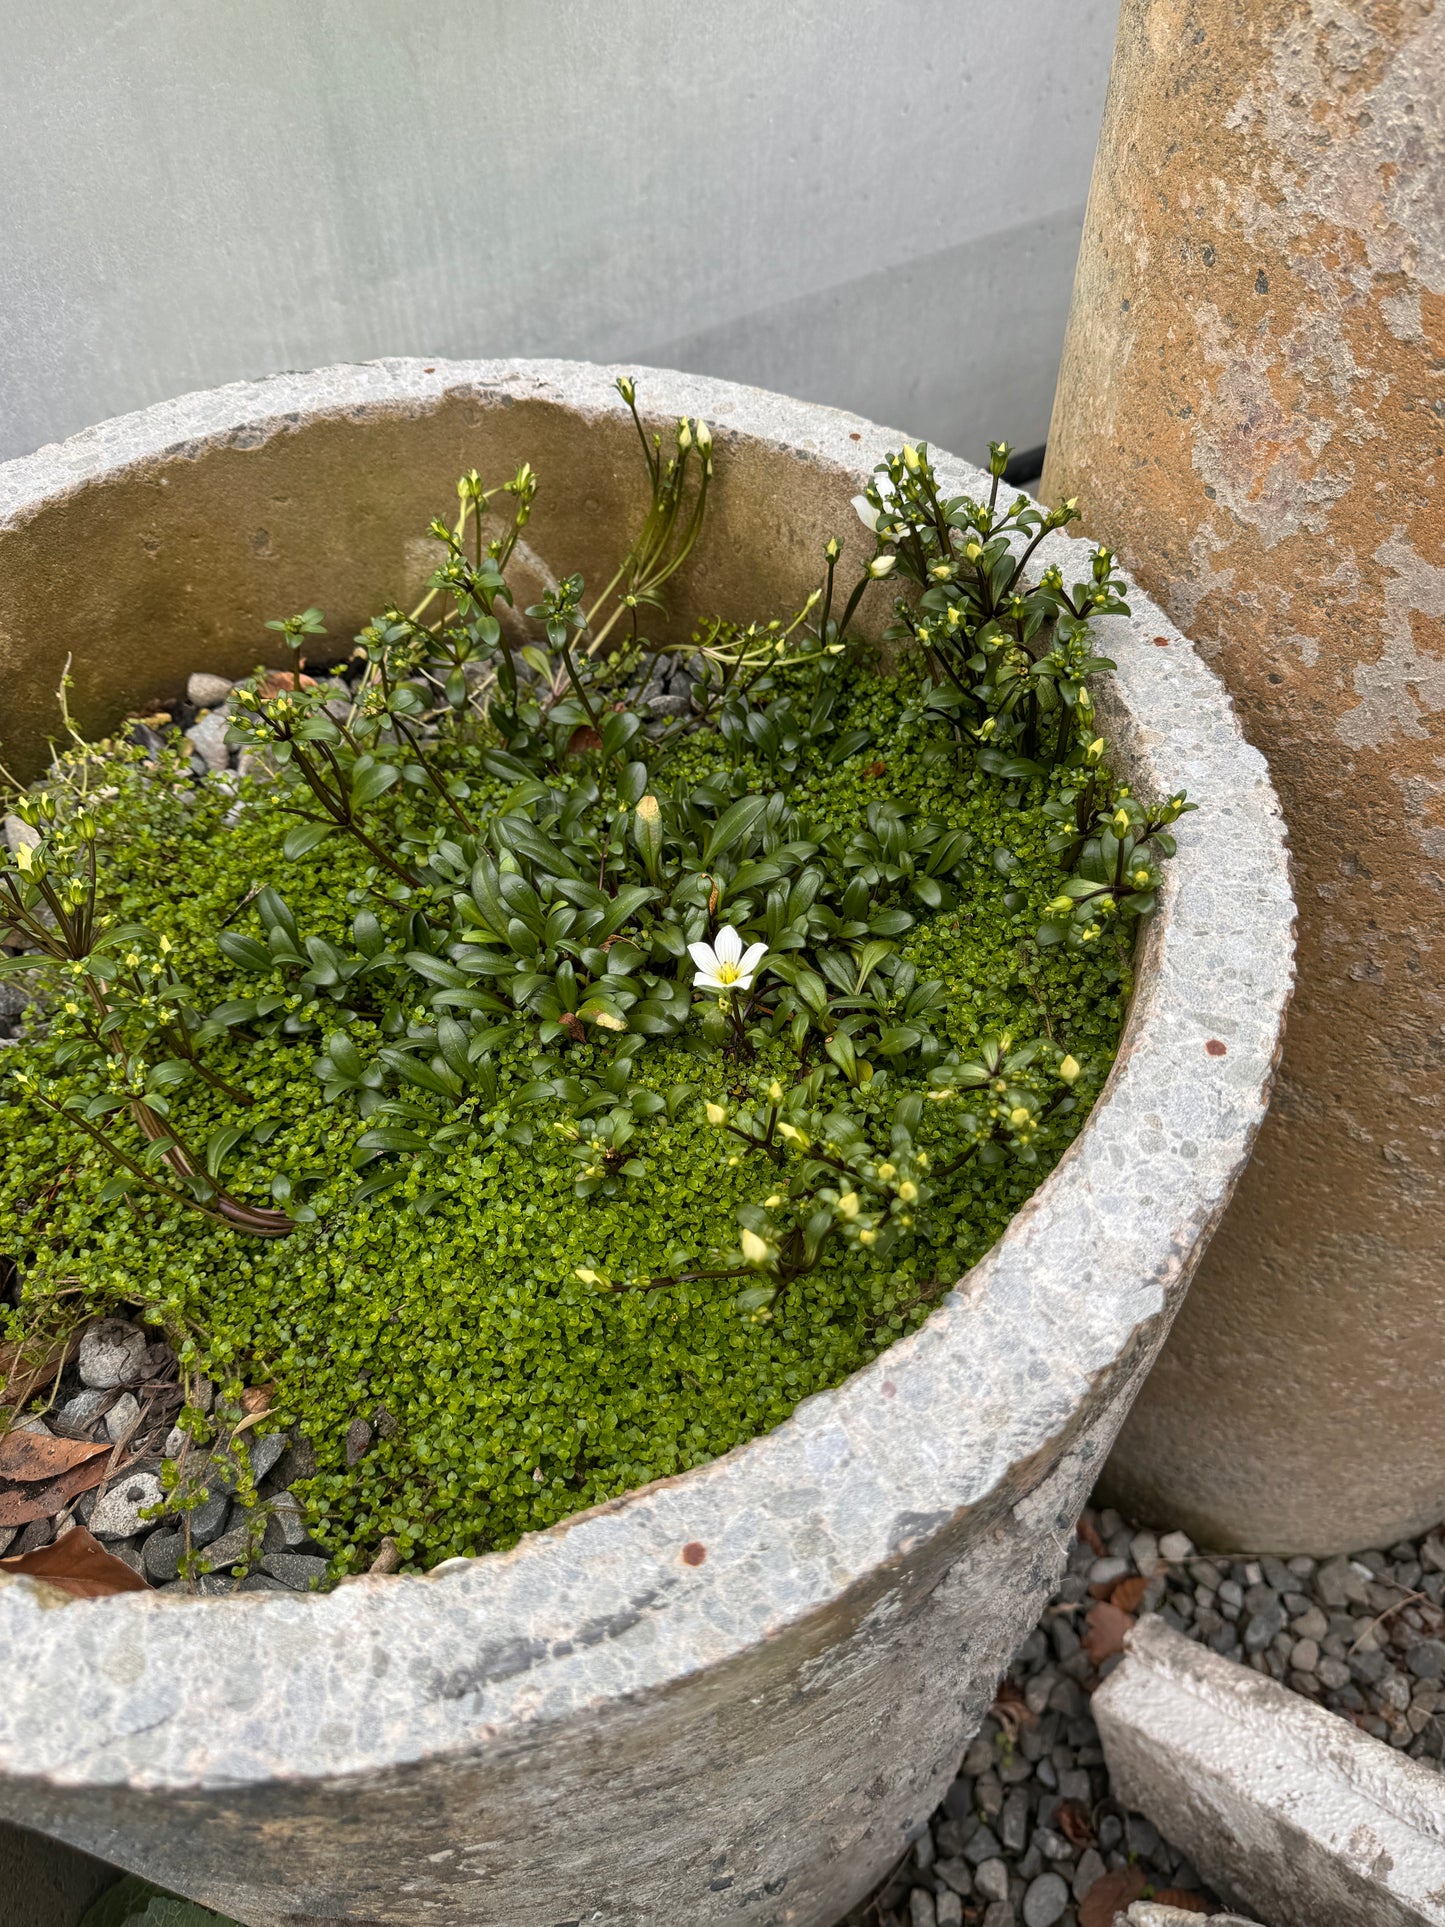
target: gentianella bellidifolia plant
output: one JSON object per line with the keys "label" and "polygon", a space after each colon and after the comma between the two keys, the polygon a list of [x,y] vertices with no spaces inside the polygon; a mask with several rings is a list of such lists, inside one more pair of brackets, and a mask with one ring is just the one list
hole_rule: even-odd
{"label": "gentianella bellidifolia plant", "polygon": [[[25,828],[0,878],[1,968],[39,980],[26,1032],[7,1054],[12,1150],[0,1187],[15,1225],[22,1333],[127,1300],[168,1331],[189,1370],[272,1386],[276,1414],[313,1438],[312,1527],[344,1571],[385,1531],[414,1564],[484,1547],[760,1431],[909,1328],[992,1239],[1071,1138],[1107,1071],[1127,996],[1133,921],[1150,910],[1184,796],[1148,804],[1112,773],[1094,718],[1092,620],[1126,608],[1110,551],[1095,550],[1087,581],[1028,575],[1033,549],[1076,511],[999,498],[1008,449],[992,448],[988,500],[942,496],[926,444],[888,457],[856,503],[870,549],[842,593],[843,543],[825,544],[819,584],[790,618],[704,622],[686,643],[656,640],[664,589],[702,533],[716,452],[704,422],[681,420],[671,449],[646,432],[623,380],[647,467],[650,503],[636,538],[600,594],[568,575],[520,612],[508,576],[540,484],[528,465],[498,489],[464,475],[455,522],[433,521],[440,563],[420,604],[376,616],[339,672],[306,671],[333,656],[317,609],[276,622],[296,661],[235,688],[227,714],[243,772],[199,777],[182,749],[74,742],[14,808]],[[338,1456],[348,1416],[383,1399],[390,1457],[355,1471]],[[854,626],[876,584],[894,590],[886,674]]]}

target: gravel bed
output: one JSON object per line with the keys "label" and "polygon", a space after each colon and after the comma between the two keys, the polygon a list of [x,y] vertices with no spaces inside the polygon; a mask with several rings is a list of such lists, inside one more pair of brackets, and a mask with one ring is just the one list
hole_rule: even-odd
{"label": "gravel bed", "polygon": [[1089,1702],[1093,1689],[1119,1662],[1121,1636],[1141,1611],[1155,1611],[1177,1630],[1309,1697],[1439,1772],[1445,1764],[1445,1529],[1351,1558],[1238,1558],[1199,1552],[1184,1534],[1137,1531],[1106,1509],[1084,1513],[1059,1591],[1015,1654],[990,1716],[967,1751],[941,1807],[888,1881],[843,1927],[1111,1927],[1133,1901],[1153,1898],[1196,1913],[1226,1913],[1191,1864],[1143,1817],[1113,1801]]}
{"label": "gravel bed", "polygon": [[[308,1591],[323,1582],[329,1562],[309,1537],[303,1511],[288,1486],[316,1471],[312,1447],[282,1431],[261,1431],[265,1408],[254,1393],[235,1410],[218,1403],[207,1382],[192,1387],[194,1399],[211,1416],[212,1442],[200,1445],[174,1425],[185,1399],[172,1347],[122,1317],[87,1325],[43,1416],[25,1416],[11,1429],[45,1439],[108,1446],[83,1463],[88,1489],[72,1493],[65,1478],[46,1480],[27,1472],[0,1477],[0,1507],[44,1511],[20,1524],[0,1524],[0,1556],[13,1558],[45,1548],[81,1526],[153,1589],[212,1596],[234,1591]],[[182,1511],[154,1517],[165,1496],[161,1474],[166,1460],[176,1461],[188,1503]],[[256,1503],[247,1505],[239,1494],[249,1486]]]}

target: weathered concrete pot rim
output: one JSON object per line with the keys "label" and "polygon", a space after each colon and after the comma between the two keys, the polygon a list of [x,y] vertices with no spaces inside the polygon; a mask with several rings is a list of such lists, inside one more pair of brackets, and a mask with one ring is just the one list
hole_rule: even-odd
{"label": "weathered concrete pot rim", "polygon": [[[354,1774],[524,1737],[600,1701],[655,1692],[731,1661],[797,1622],[846,1609],[850,1593],[998,1491],[1009,1470],[1050,1452],[1119,1380],[1229,1196],[1265,1108],[1292,976],[1292,905],[1283,824],[1262,757],[1243,741],[1224,688],[1149,598],[1132,593],[1133,615],[1101,624],[1101,647],[1118,661],[1105,720],[1141,788],[1160,795],[1185,786],[1204,806],[1188,818],[1140,959],[1139,983],[1119,1060],[1084,1132],[1002,1238],[921,1328],[835,1390],[809,1399],[778,1429],[689,1474],[650,1485],[495,1553],[421,1577],[362,1580],[324,1596],[246,1595],[200,1603],[157,1595],[65,1604],[27,1580],[0,1581],[0,1640],[15,1688],[0,1700],[0,1774],[72,1786],[209,1787]],[[193,460],[214,447],[255,448],[323,418],[425,413],[461,390],[490,405],[540,398],[587,418],[620,412],[611,369],[567,362],[391,360],[233,384],[123,417],[0,468],[0,526],[139,464]],[[901,435],[850,415],[710,379],[632,367],[649,415],[703,415],[723,447],[732,435],[769,444],[862,480]],[[937,456],[946,489],[982,493],[989,480],[966,462]],[[1036,558],[1087,576],[1086,547],[1059,535]],[[80,1678],[94,1695],[85,1722],[65,1717]]]}

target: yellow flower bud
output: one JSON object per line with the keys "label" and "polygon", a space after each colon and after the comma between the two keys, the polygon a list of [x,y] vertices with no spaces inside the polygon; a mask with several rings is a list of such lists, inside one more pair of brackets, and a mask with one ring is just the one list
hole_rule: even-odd
{"label": "yellow flower bud", "polygon": [[775,1079],[769,1085],[767,1095],[771,1103],[776,1104],[782,1102],[784,1094],[781,1084]]}
{"label": "yellow flower bud", "polygon": [[748,1229],[744,1229],[741,1234],[740,1242],[742,1253],[746,1262],[754,1266],[760,1266],[767,1263],[770,1249],[766,1241],[756,1233]]}
{"label": "yellow flower bud", "polygon": [[1009,1124],[1015,1128],[1022,1126],[1030,1121],[1031,1113],[1026,1107],[1016,1106],[1009,1112]]}
{"label": "yellow flower bud", "polygon": [[780,1207],[784,1201],[782,1195],[778,1193],[772,1193],[764,1202],[764,1208],[769,1209],[776,1209]]}
{"label": "yellow flower bud", "polygon": [[910,1204],[916,1202],[919,1194],[917,1185],[910,1180],[905,1180],[898,1187],[898,1196],[904,1202]]}
{"label": "yellow flower bud", "polygon": [[896,1166],[890,1162],[886,1161],[878,1165],[877,1176],[884,1182],[890,1181],[896,1174]]}
{"label": "yellow flower bud", "polygon": [[920,459],[917,449],[905,442],[902,451],[905,464],[910,472],[916,472],[920,466]]}
{"label": "yellow flower bud", "polygon": [[876,1242],[877,1234],[876,1230],[870,1228],[859,1231],[859,1243],[870,1247]]}
{"label": "yellow flower bud", "polygon": [[599,1274],[591,1267],[576,1267],[575,1275],[582,1283],[590,1285],[596,1285],[603,1282]]}
{"label": "yellow flower bud", "polygon": [[1058,1073],[1060,1077],[1066,1084],[1071,1085],[1076,1081],[1081,1072],[1081,1066],[1070,1053],[1064,1057],[1058,1068]]}
{"label": "yellow flower bud", "polygon": [[710,429],[705,421],[698,420],[695,427],[697,446],[702,454],[706,455],[710,452],[712,444],[712,438]]}
{"label": "yellow flower bud", "polygon": [[707,1121],[714,1126],[720,1126],[726,1123],[727,1113],[725,1106],[714,1102],[708,1102],[705,1107]]}

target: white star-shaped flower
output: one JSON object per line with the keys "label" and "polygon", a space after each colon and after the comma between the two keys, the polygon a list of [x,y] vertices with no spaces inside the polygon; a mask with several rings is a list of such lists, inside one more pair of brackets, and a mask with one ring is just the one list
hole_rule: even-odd
{"label": "white star-shaped flower", "polygon": [[712,945],[700,942],[689,944],[688,949],[696,967],[695,987],[721,991],[745,991],[751,988],[755,974],[767,954],[768,946],[762,942],[755,942],[744,951],[742,938],[730,923],[719,930]]}

